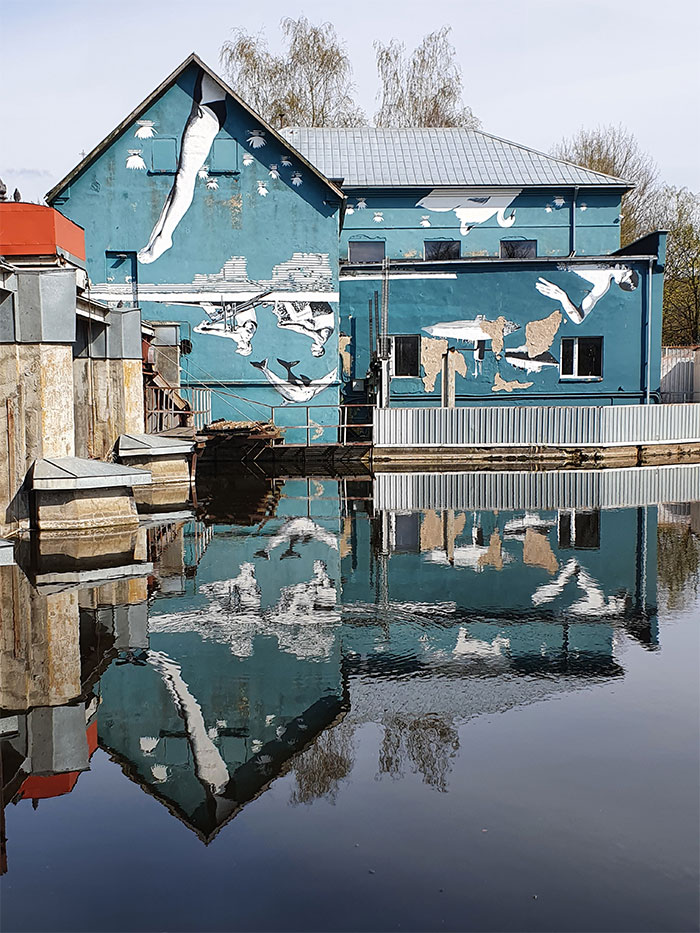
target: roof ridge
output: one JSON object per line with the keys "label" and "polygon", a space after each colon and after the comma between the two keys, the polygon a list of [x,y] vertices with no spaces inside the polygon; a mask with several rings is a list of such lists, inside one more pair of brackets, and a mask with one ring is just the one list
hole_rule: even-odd
{"label": "roof ridge", "polygon": [[345,196],[342,191],[283,136],[280,131],[273,127],[236,93],[224,79],[204,62],[195,52],[191,52],[183,61],[77,164],[55,185],[47,193],[45,197],[48,202],[80,175],[112,144],[139,115],[149,107],[173,85],[180,74],[191,64],[196,64],[230,96],[240,106],[268,132],[284,146],[292,149],[295,157],[310,170],[344,202]]}

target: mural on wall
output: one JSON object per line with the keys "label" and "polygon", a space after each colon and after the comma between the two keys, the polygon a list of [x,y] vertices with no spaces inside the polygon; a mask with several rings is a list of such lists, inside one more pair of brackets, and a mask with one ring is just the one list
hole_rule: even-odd
{"label": "mural on wall", "polygon": [[605,296],[614,282],[624,291],[631,291],[637,288],[639,281],[638,273],[627,265],[619,264],[608,266],[589,264],[578,265],[563,263],[556,266],[559,271],[573,272],[593,286],[583,299],[580,305],[576,304],[562,288],[541,277],[534,286],[543,295],[560,303],[562,309],[575,324],[581,324],[591,312],[599,300]]}
{"label": "mural on wall", "polygon": [[549,366],[558,367],[560,362],[548,351],[541,353],[536,356],[532,357],[526,345],[522,345],[514,348],[507,348],[505,351],[505,359],[512,366],[526,371],[532,373],[540,373],[544,367]]}
{"label": "mural on wall", "polygon": [[325,344],[333,333],[335,325],[335,314],[329,302],[313,302],[303,301],[281,301],[273,303],[272,309],[278,321],[278,327],[291,330],[308,337],[312,340],[311,352],[314,357],[322,357],[325,353]]}
{"label": "mural on wall", "polygon": [[197,178],[208,157],[214,139],[223,126],[226,118],[226,96],[224,91],[211,77],[200,70],[195,85],[192,109],[182,134],[178,166],[174,181],[148,242],[138,253],[138,262],[145,264],[152,263],[171,247],[173,233],[192,203]]}
{"label": "mural on wall", "polygon": [[460,232],[462,236],[467,235],[473,227],[486,221],[495,216],[500,227],[509,228],[515,223],[515,212],[514,208],[506,217],[506,211],[521,192],[521,188],[501,189],[497,194],[482,195],[478,193],[478,189],[435,189],[418,201],[416,206],[437,212],[448,212],[453,211],[460,222]]}
{"label": "mural on wall", "polygon": [[337,365],[324,376],[313,380],[303,374],[298,375],[293,372],[293,368],[298,365],[300,361],[288,362],[278,358],[277,362],[287,371],[287,378],[280,377],[269,367],[267,358],[257,362],[251,361],[251,365],[261,370],[267,380],[283,398],[283,405],[307,403],[322,391],[334,383],[337,375]]}
{"label": "mural on wall", "polygon": [[266,293],[262,293],[259,297],[250,301],[239,304],[228,302],[222,302],[219,306],[203,302],[199,305],[207,315],[207,319],[194,327],[195,333],[209,334],[231,338],[236,344],[236,353],[245,356],[252,355],[252,341],[258,326],[256,308]]}
{"label": "mural on wall", "polygon": [[[490,321],[483,315],[477,315],[475,319],[446,322],[441,322],[421,328],[432,337],[452,339],[461,342],[470,343],[475,350],[475,358],[474,377],[480,373],[487,343],[491,343],[498,359],[503,351],[503,337],[520,329],[519,325],[500,316],[494,321]],[[433,385],[435,380],[430,380]]]}

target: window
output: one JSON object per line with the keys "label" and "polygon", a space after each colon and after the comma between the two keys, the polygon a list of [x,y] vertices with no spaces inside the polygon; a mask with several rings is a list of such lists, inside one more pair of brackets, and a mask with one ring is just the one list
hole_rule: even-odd
{"label": "window", "polygon": [[404,336],[393,336],[394,358],[394,376],[418,376],[420,363],[420,337],[416,335],[412,335]]}
{"label": "window", "polygon": [[393,517],[394,521],[394,538],[392,551],[395,553],[418,553],[420,549],[419,545],[420,537],[420,513],[394,513]]}
{"label": "window", "polygon": [[500,258],[509,259],[517,259],[536,258],[537,254],[537,240],[500,240]]}
{"label": "window", "polygon": [[560,549],[574,548],[579,549],[600,549],[600,511],[561,511],[558,518],[558,543]]}
{"label": "window", "polygon": [[459,259],[461,246],[460,241],[452,240],[429,240],[424,242],[424,250],[425,260],[446,260]]}
{"label": "window", "polygon": [[160,137],[151,140],[151,160],[153,173],[172,174],[176,173],[178,161],[177,156],[177,140],[174,138]]}
{"label": "window", "polygon": [[603,371],[603,337],[579,337],[577,338],[562,338],[561,343],[560,377],[566,379],[588,379],[601,378]]}
{"label": "window", "polygon": [[211,152],[208,159],[209,163],[209,174],[218,174],[233,173],[238,171],[238,146],[235,140],[227,137],[214,138]]}
{"label": "window", "polygon": [[369,241],[367,240],[350,241],[348,257],[350,262],[380,262],[384,260],[385,256],[385,240],[379,240]]}

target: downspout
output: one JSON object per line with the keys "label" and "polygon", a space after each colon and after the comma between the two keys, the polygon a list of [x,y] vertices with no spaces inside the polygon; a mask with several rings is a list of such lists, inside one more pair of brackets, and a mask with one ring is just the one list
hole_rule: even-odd
{"label": "downspout", "polygon": [[570,249],[569,258],[576,256],[576,214],[575,214],[577,203],[577,198],[579,187],[577,184],[574,188],[571,211],[570,238]]}
{"label": "downspout", "polygon": [[650,378],[650,364],[652,341],[652,287],[653,259],[649,259],[648,264],[647,295],[647,343],[645,373],[646,390],[645,397],[645,404],[649,405],[651,403]]}

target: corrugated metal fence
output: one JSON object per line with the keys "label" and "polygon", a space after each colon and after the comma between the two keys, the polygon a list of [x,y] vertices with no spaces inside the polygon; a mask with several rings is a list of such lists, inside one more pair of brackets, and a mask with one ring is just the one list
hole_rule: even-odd
{"label": "corrugated metal fence", "polygon": [[696,356],[700,351],[693,347],[663,347],[662,351],[660,388],[662,402],[669,403],[688,402],[693,400],[694,387],[694,373]]}
{"label": "corrugated metal fence", "polygon": [[490,447],[535,446],[573,447],[671,443],[700,441],[700,404],[670,404],[664,405],[588,406],[572,407],[555,406],[543,407],[493,406],[452,408],[403,408],[375,409],[374,414],[374,447]]}
{"label": "corrugated metal fence", "polygon": [[588,471],[550,471],[546,472],[516,471],[441,473],[378,473],[374,479],[374,508],[395,511],[410,511],[451,509],[462,511],[480,510],[567,509],[586,509],[636,507],[664,502],[675,503],[697,500],[700,490],[700,464],[691,464]]}

